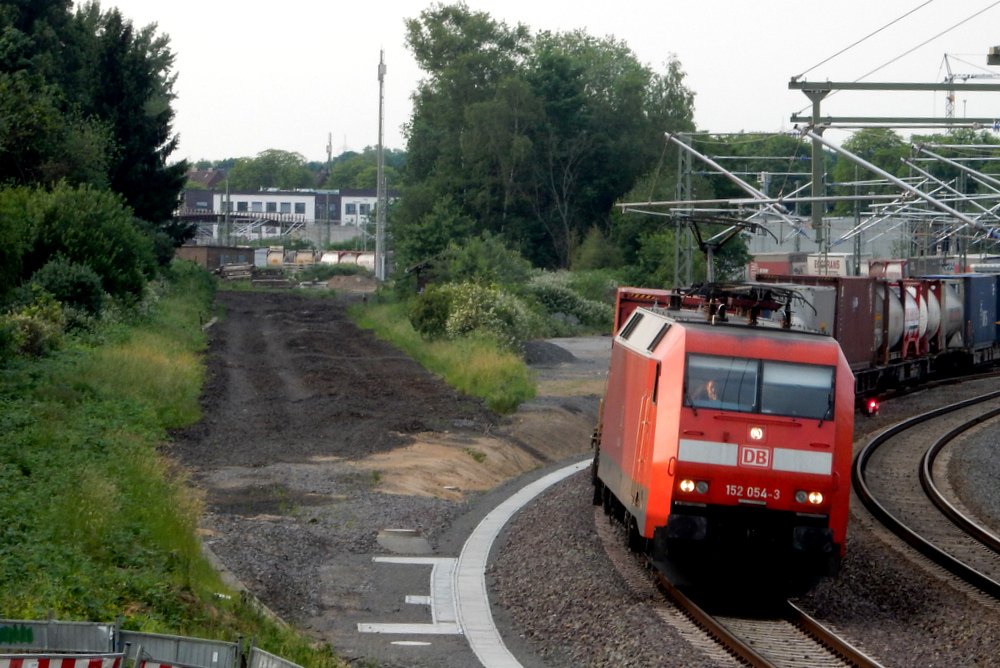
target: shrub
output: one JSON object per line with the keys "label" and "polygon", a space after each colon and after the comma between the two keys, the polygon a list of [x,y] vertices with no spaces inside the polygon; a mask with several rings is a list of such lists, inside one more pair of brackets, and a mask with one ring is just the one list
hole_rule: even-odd
{"label": "shrub", "polygon": [[525,282],[531,275],[531,264],[520,253],[507,247],[500,237],[485,233],[481,236],[467,239],[460,244],[453,242],[433,260],[431,272],[436,282],[460,283],[473,282],[485,285],[515,285]]}
{"label": "shrub", "polygon": [[420,295],[411,301],[408,311],[408,317],[415,330],[427,341],[444,338],[453,340],[465,337],[488,338],[505,350],[519,351],[532,331],[532,316],[524,302],[516,296],[493,287],[487,287],[473,283],[449,284],[430,286]]}
{"label": "shrub", "polygon": [[512,295],[503,292],[495,288],[489,288],[471,283],[451,285],[452,295],[451,306],[445,328],[448,338],[454,339],[459,337],[473,335],[494,340],[505,350],[520,350],[529,332],[529,319],[527,311],[522,302]]}
{"label": "shrub", "polygon": [[70,261],[89,266],[100,277],[105,291],[116,297],[140,297],[148,279],[155,274],[156,266],[152,240],[139,229],[132,214],[117,194],[88,187],[74,188],[61,184],[49,192],[35,191],[29,202],[29,215],[35,230],[30,249],[25,256],[25,269],[32,274],[56,255],[62,255]]}
{"label": "shrub", "polygon": [[624,255],[614,242],[607,238],[597,226],[593,226],[588,232],[582,243],[574,251],[571,261],[571,265],[574,270],[587,270],[620,267],[624,262]]}
{"label": "shrub", "polygon": [[436,340],[445,336],[448,318],[451,310],[452,292],[449,285],[442,286],[430,285],[424,291],[411,301],[408,310],[408,318],[414,329],[426,340]]}
{"label": "shrub", "polygon": [[612,308],[609,304],[582,297],[567,284],[562,274],[545,273],[535,276],[526,287],[526,291],[537,299],[545,309],[548,316],[572,320],[589,327],[610,327],[612,320]]}
{"label": "shrub", "polygon": [[100,277],[88,266],[73,262],[59,254],[31,276],[31,282],[50,294],[64,305],[80,309],[91,315],[99,313],[105,294],[102,288]]}
{"label": "shrub", "polygon": [[4,300],[8,293],[16,287],[22,279],[22,266],[24,257],[32,231],[26,212],[32,191],[26,188],[9,188],[0,190],[0,301]]}
{"label": "shrub", "polygon": [[0,315],[0,363],[4,363],[16,355],[16,342],[17,330],[14,320],[8,315]]}
{"label": "shrub", "polygon": [[35,290],[36,297],[33,303],[18,310],[7,316],[13,328],[13,345],[15,353],[26,356],[41,357],[60,345],[65,326],[65,316],[61,306],[52,295],[39,288]]}

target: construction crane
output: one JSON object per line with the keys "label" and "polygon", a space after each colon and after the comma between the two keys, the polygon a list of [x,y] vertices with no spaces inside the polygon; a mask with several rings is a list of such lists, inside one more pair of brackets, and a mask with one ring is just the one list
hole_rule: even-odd
{"label": "construction crane", "polygon": [[[1000,73],[985,71],[974,73],[953,73],[950,66],[949,55],[945,53],[943,59],[943,64],[947,73],[944,82],[951,83],[957,80],[965,82],[971,79],[991,79],[1000,78]],[[954,90],[948,90],[946,95],[945,118],[954,118],[955,114],[955,94]],[[965,61],[955,58],[961,62]]]}

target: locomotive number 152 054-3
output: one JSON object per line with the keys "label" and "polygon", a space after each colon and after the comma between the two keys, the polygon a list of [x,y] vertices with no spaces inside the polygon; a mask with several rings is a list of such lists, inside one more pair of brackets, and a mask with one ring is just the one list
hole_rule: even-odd
{"label": "locomotive number 152 054-3", "polygon": [[760,500],[779,500],[781,495],[780,489],[770,489],[763,487],[738,485],[736,484],[725,484],[726,495],[741,498]]}

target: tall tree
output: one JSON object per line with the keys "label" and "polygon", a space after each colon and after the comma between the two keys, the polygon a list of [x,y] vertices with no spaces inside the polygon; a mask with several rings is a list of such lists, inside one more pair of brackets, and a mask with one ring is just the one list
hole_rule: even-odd
{"label": "tall tree", "polygon": [[171,133],[174,76],[171,72],[174,60],[166,37],[156,35],[154,24],[137,31],[116,8],[104,13],[97,2],[85,3],[74,12],[72,0],[0,1],[0,117],[0,178],[13,183],[51,185],[59,180],[110,188],[119,193],[140,218],[165,227],[175,209],[187,167],[185,163],[166,164],[177,145],[177,137]]}
{"label": "tall tree", "polygon": [[692,94],[683,86],[680,66],[672,60],[664,76],[639,63],[625,44],[612,38],[596,39],[582,32],[529,36],[524,25],[512,29],[460,4],[434,7],[408,23],[409,46],[428,75],[414,95],[414,117],[408,129],[408,181],[422,196],[405,199],[394,221],[395,234],[406,234],[406,224],[422,220],[438,198],[449,197],[473,218],[478,229],[502,234],[539,266],[567,266],[574,247],[593,225],[607,231],[610,208],[659,157],[663,131],[692,129]]}
{"label": "tall tree", "polygon": [[[407,43],[417,62],[426,75],[413,95],[414,109],[411,121],[406,128],[408,137],[406,182],[423,189],[430,189],[441,197],[452,196],[458,205],[468,210],[465,200],[473,181],[463,154],[462,137],[466,129],[465,111],[468,107],[492,98],[498,83],[515,72],[528,50],[529,36],[527,28],[520,24],[512,27],[492,19],[487,13],[472,11],[463,3],[452,5],[436,4],[421,12],[419,18],[406,21]],[[408,221],[417,222],[430,212],[436,197],[405,197],[393,222],[400,231]]]}
{"label": "tall tree", "polygon": [[187,169],[186,161],[167,165],[167,158],[177,149],[178,139],[172,132],[174,85],[176,75],[171,73],[174,59],[165,36],[156,36],[154,24],[137,31],[115,8],[101,17],[97,41],[97,62],[101,76],[93,96],[93,111],[112,125],[118,148],[111,164],[111,188],[121,194],[140,218],[159,224],[169,221],[177,205]]}

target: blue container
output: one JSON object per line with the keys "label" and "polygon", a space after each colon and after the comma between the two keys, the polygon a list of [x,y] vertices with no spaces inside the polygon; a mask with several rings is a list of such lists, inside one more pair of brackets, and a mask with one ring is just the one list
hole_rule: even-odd
{"label": "blue container", "polygon": [[965,312],[967,336],[967,343],[971,348],[990,347],[996,339],[997,333],[997,276],[989,274],[965,274],[962,278],[966,280],[965,301]]}
{"label": "blue container", "polygon": [[953,283],[957,283],[962,300],[964,325],[963,330],[964,347],[970,350],[990,347],[1000,334],[1000,328],[997,324],[1000,299],[998,288],[1000,281],[996,275],[988,274],[965,273],[961,274],[925,276],[923,278],[946,280]]}
{"label": "blue container", "polygon": [[1000,343],[1000,273],[994,276],[996,280],[995,289],[997,295],[996,310],[997,320],[995,334],[995,341]]}

